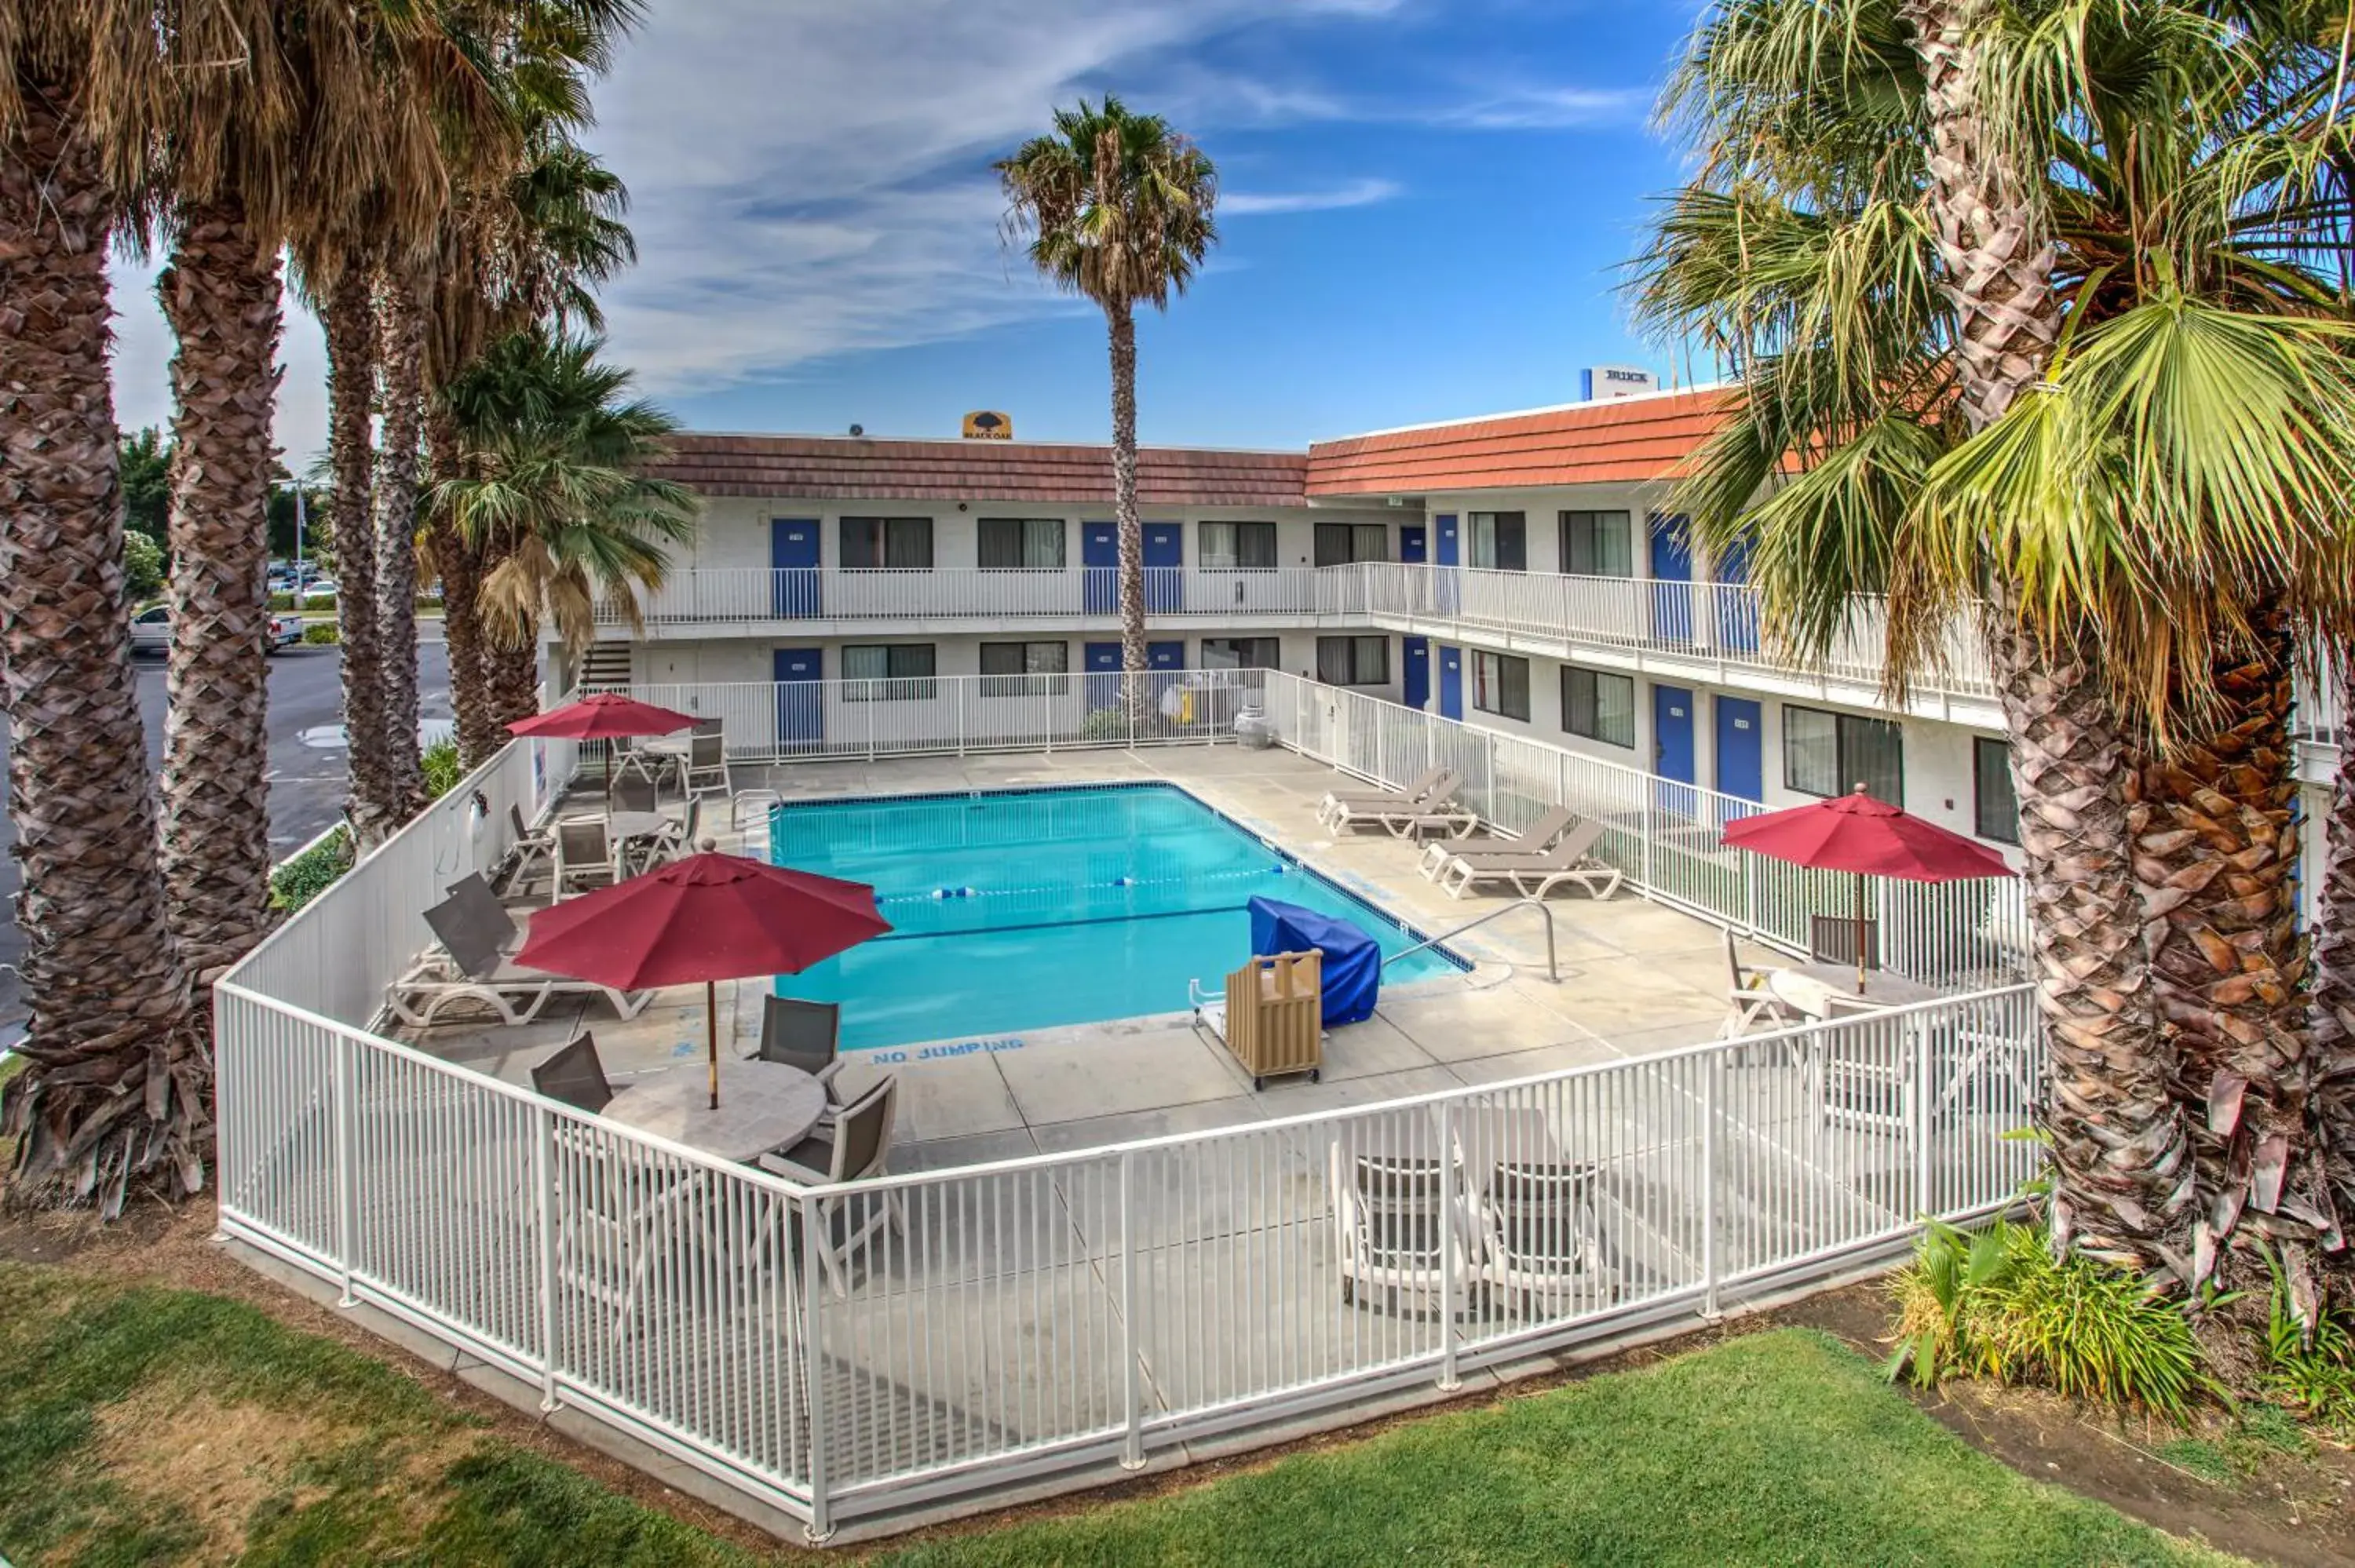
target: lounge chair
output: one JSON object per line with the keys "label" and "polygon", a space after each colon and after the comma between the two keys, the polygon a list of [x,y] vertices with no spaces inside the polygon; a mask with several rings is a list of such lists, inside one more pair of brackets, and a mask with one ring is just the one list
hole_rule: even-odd
{"label": "lounge chair", "polygon": [[1535,1109],[1467,1107],[1457,1113],[1459,1151],[1473,1202],[1481,1243],[1473,1273],[1493,1294],[1520,1298],[1526,1318],[1553,1317],[1610,1305],[1623,1284],[1604,1230],[1599,1171],[1593,1162],[1568,1160],[1559,1147],[1543,1113]]}
{"label": "lounge chair", "polygon": [[1399,838],[1418,837],[1430,829],[1446,832],[1458,838],[1468,836],[1478,825],[1477,812],[1455,800],[1461,784],[1451,774],[1441,786],[1419,801],[1408,803],[1391,801],[1373,804],[1341,802],[1327,824],[1329,830],[1337,832],[1366,823],[1376,823]]}
{"label": "lounge chair", "polygon": [[764,1000],[762,1034],[756,1052],[757,1059],[789,1065],[809,1075],[826,1088],[828,1107],[819,1125],[830,1123],[843,1104],[836,1079],[844,1063],[839,1054],[839,1005],[769,994]]}
{"label": "lounge chair", "polygon": [[1460,775],[1447,767],[1434,767],[1404,789],[1328,791],[1317,807],[1317,821],[1329,826],[1337,825],[1341,811],[1351,805],[1361,809],[1388,805],[1409,806],[1423,802],[1444,789],[1451,791],[1460,783]]}
{"label": "lounge chair", "polygon": [[[756,1162],[762,1170],[806,1185],[850,1183],[885,1174],[896,1118],[897,1077],[887,1075],[807,1137],[785,1150],[762,1156]],[[854,1252],[887,1226],[905,1232],[900,1196],[895,1190],[874,1193],[849,1192],[820,1201],[819,1255],[822,1270],[839,1297],[847,1297]]]}
{"label": "lounge chair", "polygon": [[1425,1116],[1402,1124],[1359,1124],[1347,1127],[1332,1144],[1330,1179],[1337,1231],[1342,1299],[1345,1304],[1365,1304],[1369,1291],[1440,1296],[1447,1285],[1443,1225],[1453,1224],[1455,1232],[1455,1275],[1458,1286],[1469,1286],[1477,1252],[1477,1234],[1460,1193],[1453,1217],[1443,1214],[1446,1182],[1435,1129]]}
{"label": "lounge chair", "polygon": [[1522,897],[1543,898],[1557,885],[1572,884],[1583,887],[1592,898],[1609,898],[1623,882],[1623,873],[1593,856],[1591,852],[1604,830],[1602,823],[1590,821],[1577,826],[1557,842],[1550,850],[1522,857],[1469,860],[1458,856],[1451,859],[1438,881],[1451,897],[1461,898],[1478,883],[1508,881]]}
{"label": "lounge chair", "polygon": [[574,890],[608,885],[615,879],[614,857],[606,821],[601,819],[579,819],[559,822],[555,829],[555,893],[559,898]]}
{"label": "lounge chair", "polygon": [[584,1033],[531,1068],[532,1086],[539,1094],[591,1114],[599,1113],[613,1098],[613,1090],[606,1075],[592,1036]]}
{"label": "lounge chair", "polygon": [[1527,832],[1510,839],[1464,844],[1446,841],[1427,845],[1418,870],[1426,880],[1435,880],[1455,857],[1476,861],[1519,858],[1549,850],[1562,835],[1579,824],[1580,817],[1567,807],[1556,805],[1549,808]]}
{"label": "lounge chair", "polygon": [[551,832],[543,831],[535,832],[527,824],[518,805],[510,804],[509,813],[513,840],[509,853],[514,860],[507,874],[509,887],[520,886],[533,870],[541,865],[552,865],[557,842]]}
{"label": "lounge chair", "polygon": [[630,991],[516,965],[509,956],[521,946],[523,933],[493,896],[485,903],[467,894],[458,894],[425,911],[423,917],[439,940],[439,951],[428,954],[388,989],[388,1006],[402,1022],[416,1027],[429,1026],[443,1009],[468,1002],[491,1009],[508,1026],[529,1022],[556,997],[602,996],[625,1021],[640,1013],[655,993],[651,991]]}

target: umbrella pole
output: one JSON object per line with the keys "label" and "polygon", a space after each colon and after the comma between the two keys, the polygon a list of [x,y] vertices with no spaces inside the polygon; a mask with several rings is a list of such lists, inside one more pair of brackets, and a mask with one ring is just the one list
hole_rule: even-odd
{"label": "umbrella pole", "polygon": [[716,982],[707,980],[707,1032],[709,1065],[709,1109],[716,1111],[719,1105],[717,1039]]}
{"label": "umbrella pole", "polygon": [[1867,927],[1865,916],[1866,896],[1864,874],[1859,873],[1854,875],[1854,936],[1857,967],[1857,993],[1860,998],[1866,993],[1867,984],[1866,961],[1866,940]]}

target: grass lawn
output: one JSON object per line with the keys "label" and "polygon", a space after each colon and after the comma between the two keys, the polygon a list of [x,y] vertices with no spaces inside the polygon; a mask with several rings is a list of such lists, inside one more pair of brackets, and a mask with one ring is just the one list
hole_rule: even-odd
{"label": "grass lawn", "polygon": [[[1881,1383],[1870,1364],[1825,1336],[1791,1329],[1753,1335],[1636,1371],[1401,1425],[1376,1436],[1148,1499],[1073,1510],[1068,1517],[824,1559],[944,1568],[973,1564],[1749,1563],[2186,1564],[2226,1561],[2130,1523],[2108,1509],[2022,1478],[1964,1445]],[[218,1297],[101,1281],[63,1268],[0,1264],[0,1553],[20,1564],[284,1563],[740,1564],[818,1561],[797,1550],[756,1553],[644,1507],[469,1420],[399,1371]]]}

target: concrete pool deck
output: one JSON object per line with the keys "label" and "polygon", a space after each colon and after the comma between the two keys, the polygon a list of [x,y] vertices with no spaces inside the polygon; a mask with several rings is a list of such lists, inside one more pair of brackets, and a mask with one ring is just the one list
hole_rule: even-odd
{"label": "concrete pool deck", "polygon": [[[1724,938],[1713,926],[1625,892],[1598,903],[1573,892],[1552,899],[1561,980],[1547,980],[1543,920],[1534,910],[1512,913],[1445,944],[1476,969],[1385,989],[1376,1018],[1329,1034],[1322,1081],[1273,1080],[1259,1093],[1224,1049],[1178,1014],[1029,1030],[989,1039],[957,1039],[849,1053],[839,1083],[849,1095],[890,1071],[901,1084],[891,1169],[903,1171],[940,1169],[1229,1126],[1643,1056],[1715,1037],[1726,1015]],[[1508,897],[1450,898],[1415,874],[1420,850],[1377,830],[1334,836],[1316,824],[1314,803],[1345,776],[1287,751],[1214,747],[811,762],[772,768],[764,783],[788,800],[1145,780],[1173,782],[1405,923],[1433,936],[1511,903]],[[552,1007],[532,1024],[512,1028],[455,1021],[405,1036],[430,1052],[516,1083],[580,1027],[592,1030],[613,1076],[625,1082],[700,1059],[705,1016],[700,988],[678,988],[625,1023],[597,1002]],[[757,1034],[762,981],[721,987],[722,1048],[749,1054]],[[760,852],[762,829],[730,830],[724,805],[708,832],[726,847]],[[1744,948],[1744,962],[1774,961],[1767,949]],[[738,768],[738,787],[755,787],[755,769]]]}

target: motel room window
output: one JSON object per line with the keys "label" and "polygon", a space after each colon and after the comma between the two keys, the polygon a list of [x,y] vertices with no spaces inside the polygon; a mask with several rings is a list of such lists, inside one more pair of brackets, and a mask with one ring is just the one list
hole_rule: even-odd
{"label": "motel room window", "polygon": [[1975,832],[1981,838],[2016,846],[2019,842],[2019,804],[2011,772],[2009,743],[2000,739],[1974,737]]}
{"label": "motel room window", "polygon": [[985,642],[980,645],[980,694],[986,697],[1063,694],[1068,690],[1069,644],[1060,641],[1017,642]]}
{"label": "motel room window", "polygon": [[840,651],[844,681],[873,683],[864,686],[847,685],[842,692],[845,702],[931,700],[935,694],[936,658],[934,645],[928,643],[874,645],[845,645]]}
{"label": "motel room window", "polygon": [[1626,577],[1634,576],[1632,517],[1627,511],[1564,511],[1560,514],[1561,570],[1568,575]]}
{"label": "motel room window", "polygon": [[1205,522],[1199,524],[1200,566],[1205,568],[1231,569],[1271,569],[1278,566],[1276,524],[1272,522]]}
{"label": "motel room window", "polygon": [[932,569],[933,564],[932,521],[930,517],[845,517],[839,519],[840,559],[844,568]]}
{"label": "motel room window", "polygon": [[1799,793],[1826,797],[1848,792],[1860,782],[1875,799],[1902,807],[1902,729],[1899,725],[1887,721],[1786,705],[1782,711],[1786,787]]}
{"label": "motel room window", "polygon": [[1200,666],[1207,670],[1249,669],[1275,670],[1281,668],[1280,643],[1276,637],[1254,638],[1204,638],[1200,644]]}
{"label": "motel room window", "polygon": [[1340,686],[1365,686],[1386,685],[1390,681],[1389,665],[1390,640],[1385,636],[1320,636],[1316,641],[1317,678],[1325,683]]}
{"label": "motel room window", "polygon": [[1386,524],[1319,523],[1316,524],[1314,533],[1314,564],[1318,567],[1363,562],[1379,562],[1390,560],[1390,529]]}
{"label": "motel room window", "polygon": [[1475,567],[1516,571],[1527,570],[1526,518],[1522,512],[1497,513],[1472,513],[1467,515],[1468,565]]}
{"label": "motel room window", "polygon": [[1477,710],[1523,721],[1530,718],[1530,663],[1527,659],[1483,652],[1473,654],[1473,705]]}
{"label": "motel room window", "polygon": [[1635,683],[1631,676],[1564,665],[1561,672],[1563,727],[1567,733],[1631,749],[1636,744],[1635,715]]}
{"label": "motel room window", "polygon": [[1064,519],[982,518],[978,524],[978,567],[983,569],[1060,570],[1066,567]]}

